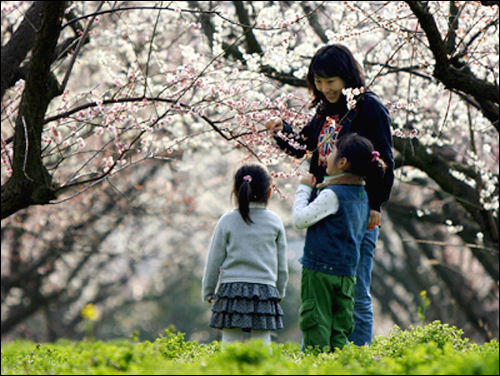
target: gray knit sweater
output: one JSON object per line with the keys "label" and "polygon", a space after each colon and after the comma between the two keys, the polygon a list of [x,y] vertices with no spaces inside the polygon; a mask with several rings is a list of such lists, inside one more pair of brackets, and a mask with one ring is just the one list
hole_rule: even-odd
{"label": "gray knit sweater", "polygon": [[265,207],[265,205],[250,203],[250,218],[254,223],[249,225],[244,222],[237,208],[223,215],[220,219],[214,231],[202,281],[202,300],[208,300],[215,293],[217,282],[224,283],[242,282],[268,284],[276,287],[281,297],[285,297],[285,290],[288,278],[288,271],[286,249],[286,240],[284,226],[279,216]]}

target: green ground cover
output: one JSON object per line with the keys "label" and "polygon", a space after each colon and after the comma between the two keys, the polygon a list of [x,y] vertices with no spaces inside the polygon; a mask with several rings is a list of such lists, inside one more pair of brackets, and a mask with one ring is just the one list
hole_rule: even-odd
{"label": "green ground cover", "polygon": [[166,330],[165,335],[153,341],[135,342],[129,339],[116,340],[107,342],[95,341],[72,341],[62,340],[55,343],[40,344],[24,341],[18,341],[2,344],[1,357],[1,374],[84,374],[88,375],[105,374],[194,374],[217,374],[226,375],[259,374],[317,375],[354,374],[367,375],[375,374],[478,375],[499,375],[499,345],[496,340],[482,345],[475,344],[464,338],[461,330],[436,321],[426,326],[401,330],[395,327],[388,336],[377,336],[370,347],[351,347],[331,353],[323,353],[317,349],[309,349],[302,353],[298,343],[272,344],[272,354],[259,342],[251,342],[229,346],[221,351],[220,343],[200,344],[194,341],[186,341],[183,334]]}

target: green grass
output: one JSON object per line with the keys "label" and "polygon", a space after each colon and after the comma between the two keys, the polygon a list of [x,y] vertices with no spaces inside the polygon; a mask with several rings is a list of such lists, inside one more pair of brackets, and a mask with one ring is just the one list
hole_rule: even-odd
{"label": "green grass", "polygon": [[83,374],[87,375],[98,374],[213,374],[230,375],[253,374],[299,374],[309,375],[362,374],[398,374],[405,375],[418,374],[435,375],[439,374],[454,375],[499,375],[499,346],[497,340],[481,345],[475,344],[462,337],[463,331],[436,321],[424,327],[419,327],[404,331],[396,327],[388,336],[375,338],[371,346],[345,348],[332,353],[323,353],[318,349],[309,349],[302,353],[298,343],[272,344],[273,355],[261,342],[249,342],[228,347],[221,351],[220,343],[200,344],[194,341],[185,341],[183,333],[176,333],[166,330],[166,335],[153,342],[146,341],[137,343],[127,339],[104,342],[62,340],[55,343],[39,344],[26,341],[18,341],[2,344],[1,359],[1,374]]}

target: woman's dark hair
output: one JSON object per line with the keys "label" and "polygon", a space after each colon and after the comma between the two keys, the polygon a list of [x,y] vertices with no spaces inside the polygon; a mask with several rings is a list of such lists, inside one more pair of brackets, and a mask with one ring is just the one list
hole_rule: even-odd
{"label": "woman's dark hair", "polygon": [[244,221],[248,224],[253,223],[249,215],[249,204],[252,202],[267,204],[269,190],[271,187],[271,178],[267,170],[263,165],[257,164],[248,164],[239,168],[235,174],[233,192],[237,199],[240,213]]}
{"label": "woman's dark hair", "polygon": [[307,77],[307,82],[313,97],[311,107],[315,107],[318,103],[325,102],[324,96],[316,87],[314,83],[315,76],[326,78],[338,76],[344,81],[346,88],[365,88],[365,78],[363,70],[354,57],[352,53],[348,48],[341,44],[332,44],[320,48],[313,57],[309,66]]}
{"label": "woman's dark hair", "polygon": [[337,150],[335,161],[345,157],[349,164],[348,170],[345,172],[350,172],[365,177],[381,177],[384,175],[387,165],[380,157],[378,152],[374,148],[372,142],[366,138],[356,133],[350,133],[343,136],[336,142],[335,146]]}

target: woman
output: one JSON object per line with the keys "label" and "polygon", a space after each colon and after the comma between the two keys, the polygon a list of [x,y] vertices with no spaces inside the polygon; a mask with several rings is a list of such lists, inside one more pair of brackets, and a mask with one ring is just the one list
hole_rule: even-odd
{"label": "woman", "polygon": [[[356,273],[355,302],[354,313],[355,327],[348,340],[359,346],[371,343],[373,327],[373,314],[370,290],[372,264],[375,247],[378,237],[382,203],[388,201],[394,180],[394,164],[392,148],[392,136],[388,110],[374,93],[366,90],[364,74],[361,67],[348,48],[340,44],[334,44],[319,48],[310,63],[307,80],[312,96],[312,106],[317,108],[316,116],[312,120],[300,133],[296,133],[290,125],[277,118],[269,120],[265,125],[267,129],[276,132],[275,138],[279,147],[300,158],[308,151],[312,152],[310,167],[309,171],[313,174],[318,182],[322,182],[326,172],[326,159],[337,139],[348,133],[356,133],[369,139],[387,166],[385,175],[381,178],[367,179],[366,184],[370,207],[370,215],[367,229],[360,248],[360,258]],[[356,97],[357,103],[354,109],[348,111],[348,103],[344,89],[358,90],[361,94]],[[297,147],[298,142],[303,147]],[[287,142],[293,139],[293,143]]]}

